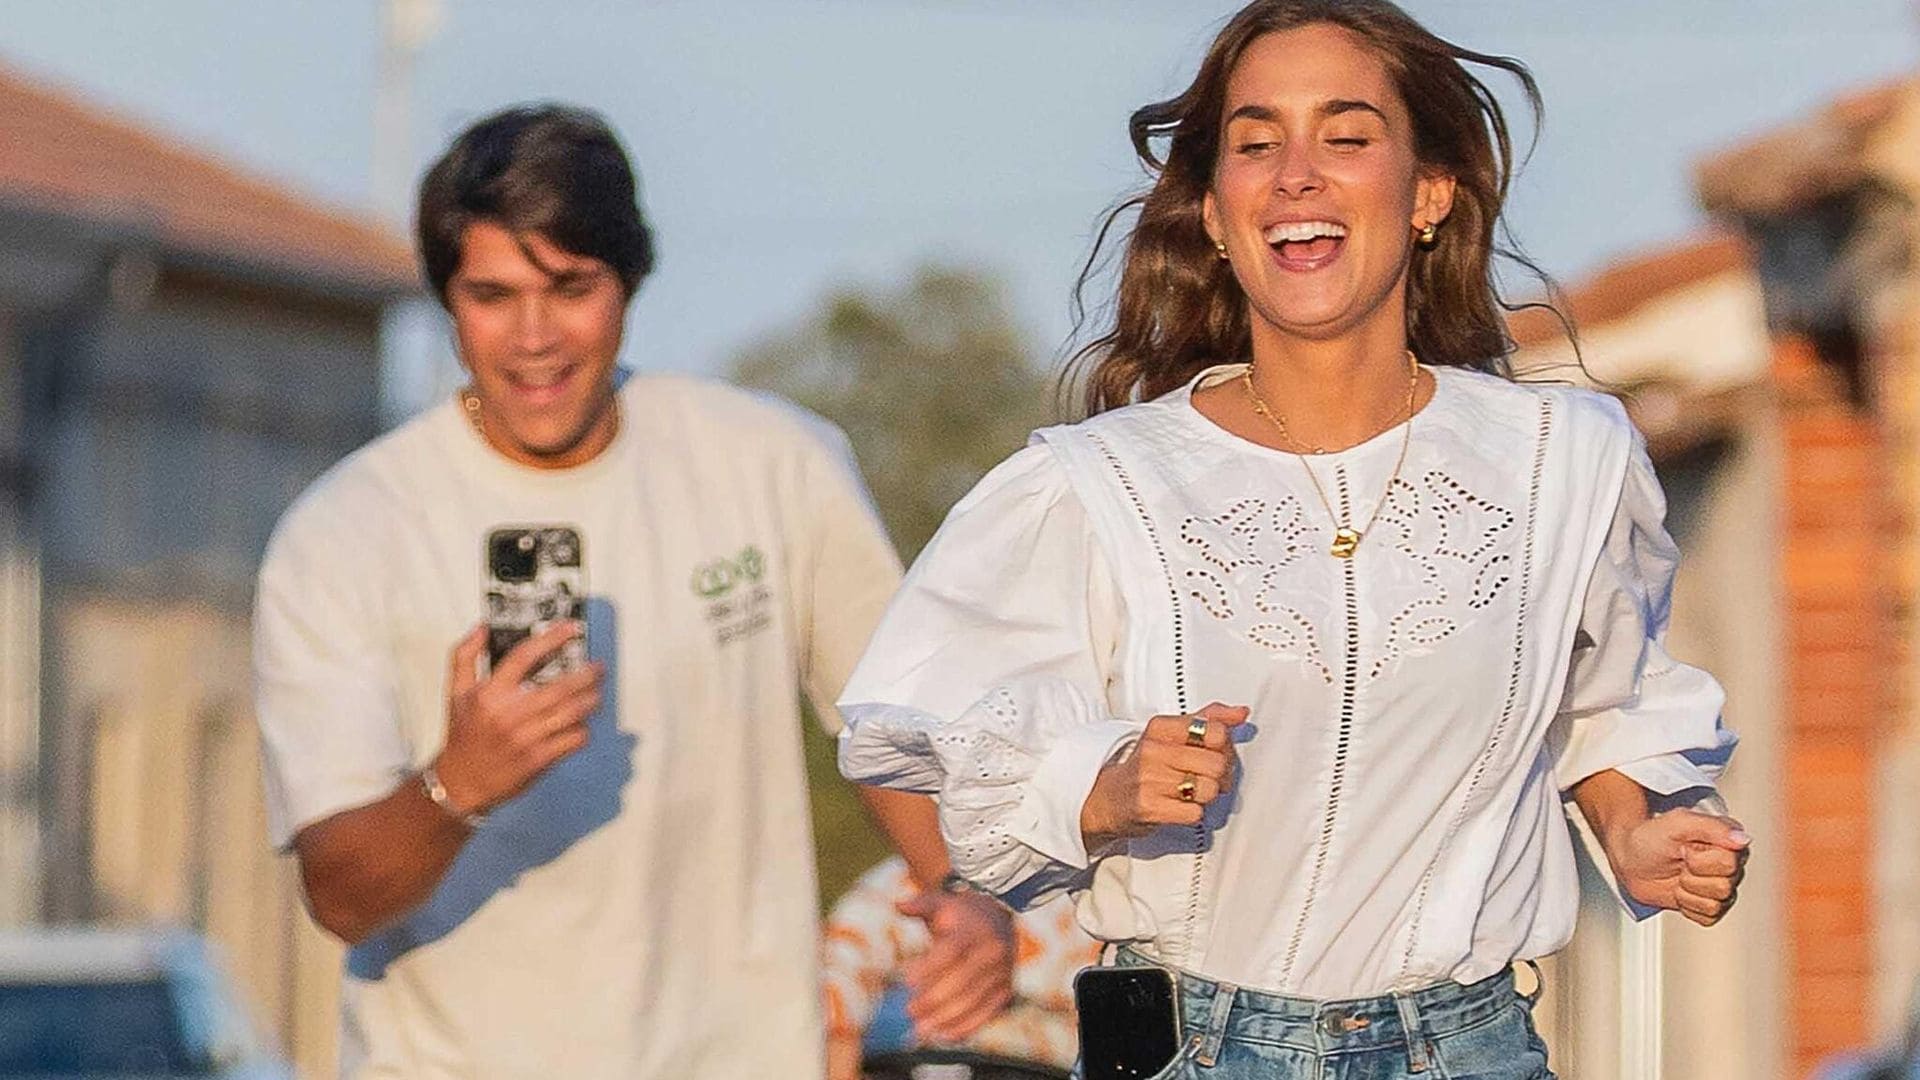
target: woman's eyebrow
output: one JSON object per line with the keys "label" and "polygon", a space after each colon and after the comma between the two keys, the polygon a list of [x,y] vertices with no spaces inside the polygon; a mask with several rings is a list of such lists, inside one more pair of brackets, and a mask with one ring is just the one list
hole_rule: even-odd
{"label": "woman's eyebrow", "polygon": [[[1383,110],[1369,101],[1357,99],[1331,99],[1320,104],[1315,111],[1322,119],[1357,111],[1372,113],[1384,122],[1388,118]],[[1257,121],[1275,121],[1279,119],[1279,113],[1269,106],[1253,103],[1238,106],[1226,119],[1229,124],[1240,119],[1249,119]]]}
{"label": "woman's eyebrow", "polygon": [[1355,99],[1334,99],[1323,103],[1317,111],[1324,119],[1352,112],[1359,111],[1372,113],[1385,123],[1387,116],[1382,109],[1368,101]]}

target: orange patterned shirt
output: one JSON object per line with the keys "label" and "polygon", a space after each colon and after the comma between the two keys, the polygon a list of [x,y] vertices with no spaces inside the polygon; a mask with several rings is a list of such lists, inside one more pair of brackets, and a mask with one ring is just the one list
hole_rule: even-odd
{"label": "orange patterned shirt", "polygon": [[[903,861],[895,856],[870,869],[835,903],[827,918],[823,936],[825,1011],[830,1035],[843,1037],[863,1034],[885,992],[899,982],[905,963],[928,948],[929,934],[921,920],[899,913],[895,905],[918,892]],[[1077,1035],[1072,997],[1072,978],[1081,968],[1097,963],[1101,945],[1078,927],[1071,902],[1063,897],[1015,916],[1016,959],[1013,1000],[1006,1011],[963,1043],[966,1049],[1071,1068],[1077,1055]]]}

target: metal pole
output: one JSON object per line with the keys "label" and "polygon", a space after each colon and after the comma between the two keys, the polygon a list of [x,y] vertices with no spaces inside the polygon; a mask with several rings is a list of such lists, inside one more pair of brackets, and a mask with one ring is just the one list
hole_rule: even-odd
{"label": "metal pole", "polygon": [[98,915],[93,874],[92,750],[98,721],[97,708],[78,709],[71,695],[58,610],[70,594],[72,569],[59,561],[57,548],[46,545],[51,518],[47,503],[55,496],[48,478],[55,467],[47,454],[68,425],[79,423],[80,410],[69,387],[86,363],[105,308],[105,272],[101,275],[63,303],[34,317],[21,339],[29,475],[35,487],[26,501],[26,528],[38,551],[40,609],[38,613],[40,714],[39,799],[41,918],[50,922],[84,922]]}
{"label": "metal pole", "polygon": [[1645,1080],[1663,1080],[1663,919],[1657,916],[1639,923],[1624,911],[1620,915],[1620,1048],[1621,1076]]}
{"label": "metal pole", "polygon": [[371,192],[376,211],[389,223],[404,224],[408,218],[412,174],[412,97],[415,62],[420,51],[439,33],[446,19],[442,0],[383,0],[382,35],[375,92],[371,170]]}

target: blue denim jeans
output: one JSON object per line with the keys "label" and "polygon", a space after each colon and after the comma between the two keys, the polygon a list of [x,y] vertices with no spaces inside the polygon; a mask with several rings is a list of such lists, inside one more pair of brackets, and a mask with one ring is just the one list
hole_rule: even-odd
{"label": "blue denim jeans", "polygon": [[[1531,1022],[1532,999],[1518,992],[1510,970],[1468,986],[1447,982],[1406,993],[1358,1000],[1323,1002],[1240,989],[1182,972],[1177,974],[1185,1041],[1180,1056],[1151,1080],[1523,1080],[1553,1080],[1543,1044]],[[1122,947],[1115,962],[1121,965],[1147,965],[1152,962]]]}

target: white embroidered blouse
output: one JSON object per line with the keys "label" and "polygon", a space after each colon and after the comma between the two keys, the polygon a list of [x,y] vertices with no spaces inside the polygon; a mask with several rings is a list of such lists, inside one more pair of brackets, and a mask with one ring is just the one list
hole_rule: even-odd
{"label": "white embroidered blouse", "polygon": [[[1240,374],[1239,365],[1210,369],[1183,390],[1074,425],[1045,429],[962,499],[906,579],[843,695],[840,766],[851,780],[935,794],[956,873],[1021,905],[1069,888],[1083,926],[1098,939],[1127,942],[1165,963],[1232,984],[1316,998],[1368,996],[1452,978],[1466,983],[1560,948],[1572,934],[1578,879],[1562,805],[1571,784],[1615,768],[1657,794],[1711,788],[1735,741],[1718,721],[1724,694],[1708,674],[1672,660],[1662,645],[1677,554],[1663,526],[1664,500],[1640,439],[1613,398],[1565,387],[1516,384],[1460,369],[1435,369],[1436,395],[1415,417],[1406,462],[1354,559],[1331,557],[1333,522],[1296,456],[1241,440],[1192,407],[1193,387]],[[1084,850],[1078,815],[1096,774],[1155,715],[1185,713],[1215,700],[1252,709],[1239,741],[1240,780],[1197,827],[1170,827],[1100,852]],[[1366,522],[1387,484],[1405,432],[1397,427],[1351,449],[1310,459],[1328,496],[1351,522]]]}

